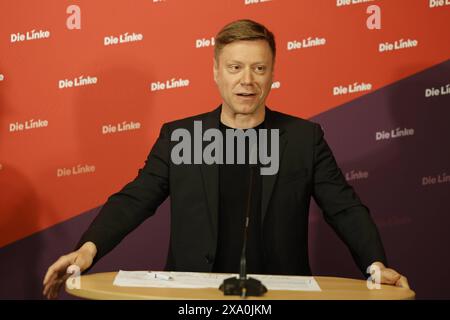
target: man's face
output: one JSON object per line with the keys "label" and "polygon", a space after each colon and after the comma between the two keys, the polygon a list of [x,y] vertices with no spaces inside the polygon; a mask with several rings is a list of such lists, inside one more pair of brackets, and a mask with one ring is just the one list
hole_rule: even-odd
{"label": "man's face", "polygon": [[223,48],[214,62],[214,79],[217,85],[223,100],[222,108],[226,108],[236,114],[252,114],[261,108],[264,108],[266,99],[270,91],[273,80],[273,56],[269,44],[263,40],[258,40],[254,41],[238,41],[230,43]]}

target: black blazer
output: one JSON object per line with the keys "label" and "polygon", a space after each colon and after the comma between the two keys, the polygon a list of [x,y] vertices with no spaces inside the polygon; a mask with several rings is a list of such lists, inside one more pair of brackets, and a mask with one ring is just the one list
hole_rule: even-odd
{"label": "black blazer", "polygon": [[[324,218],[346,244],[359,268],[365,274],[366,269],[374,260],[387,264],[383,247],[376,227],[368,211],[352,188],[346,181],[333,156],[332,152],[324,139],[320,124],[266,109],[265,124],[267,129],[280,129],[280,155],[278,174],[262,176],[262,229],[265,266],[269,274],[311,275],[308,254],[308,215],[311,196],[323,210]],[[193,133],[193,121],[202,120],[203,132],[209,128],[219,128],[221,107],[211,112],[164,124],[143,168],[139,170],[138,176],[120,191],[110,197],[81,239],[78,246],[87,241],[95,242],[98,251],[94,263],[112,249],[130,232],[146,219],[154,214],[159,205],[170,195],[171,209],[171,230],[169,251],[165,270],[182,271],[211,272],[216,252],[218,233],[219,196],[218,165],[175,165],[170,160],[170,150],[176,143],[170,141],[171,131],[182,127]]]}

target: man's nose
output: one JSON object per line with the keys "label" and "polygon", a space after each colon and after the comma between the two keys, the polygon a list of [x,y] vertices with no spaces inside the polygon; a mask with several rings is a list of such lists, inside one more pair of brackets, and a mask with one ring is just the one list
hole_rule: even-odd
{"label": "man's nose", "polygon": [[253,83],[253,76],[251,70],[245,69],[242,75],[241,82],[242,85],[252,85]]}

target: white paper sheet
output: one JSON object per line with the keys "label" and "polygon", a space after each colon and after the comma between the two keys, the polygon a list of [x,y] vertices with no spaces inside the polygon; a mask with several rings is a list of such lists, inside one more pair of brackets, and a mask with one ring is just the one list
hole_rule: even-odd
{"label": "white paper sheet", "polygon": [[[218,288],[225,278],[238,275],[210,273],[178,272],[168,272],[160,271],[156,272],[144,271],[126,271],[120,270],[114,280],[113,285],[117,286],[136,287],[151,287],[174,288]],[[309,291],[322,291],[314,277],[296,276],[264,275],[248,275],[261,281],[270,290],[286,290]],[[156,275],[170,276],[172,280],[161,279],[154,276]]]}

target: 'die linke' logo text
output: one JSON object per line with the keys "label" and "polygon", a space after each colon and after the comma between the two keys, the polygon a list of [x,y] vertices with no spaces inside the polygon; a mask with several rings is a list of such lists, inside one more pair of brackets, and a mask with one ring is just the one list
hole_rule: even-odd
{"label": "'die linke' logo text", "polygon": [[[277,173],[279,168],[279,129],[273,129],[269,130],[265,129],[248,129],[245,131],[238,129],[226,129],[225,139],[226,147],[225,164],[234,164],[235,159],[234,150],[237,150],[236,159],[237,164],[245,164],[246,139],[249,139],[249,164],[257,164],[258,160],[261,165],[260,172],[261,175],[273,175]],[[179,142],[171,149],[171,160],[175,165],[186,164],[224,164],[223,149],[224,138],[220,129],[212,128],[207,130],[203,133],[201,121],[194,121],[194,138],[187,129],[179,128],[174,130],[171,135],[171,141]],[[203,150],[202,149],[203,142],[210,142]],[[192,163],[192,145],[193,147],[194,158]],[[270,131],[270,143],[268,141],[268,131]],[[270,144],[270,157],[268,154],[268,145]],[[259,139],[259,147],[257,142]]]}

